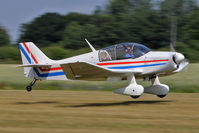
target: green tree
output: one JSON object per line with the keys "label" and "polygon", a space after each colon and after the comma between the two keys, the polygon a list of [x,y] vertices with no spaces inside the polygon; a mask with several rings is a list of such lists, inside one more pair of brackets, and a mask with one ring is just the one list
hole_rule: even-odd
{"label": "green tree", "polygon": [[197,4],[196,4],[195,0],[165,0],[160,3],[160,8],[162,12],[162,14],[163,14],[169,17],[173,15],[178,16],[176,17],[180,17],[184,15],[189,15],[197,8]]}
{"label": "green tree", "polygon": [[107,17],[111,17],[113,18],[110,25],[110,26],[114,29],[109,31],[112,36],[111,37],[118,42],[125,42],[129,41],[132,42],[142,43],[152,48],[158,48],[166,46],[169,42],[169,33],[167,29],[168,29],[168,21],[166,17],[162,16],[159,9],[155,9],[154,6],[155,6],[152,0],[126,0],[122,1],[118,0],[110,0],[110,1],[106,9],[107,15],[110,15]]}
{"label": "green tree", "polygon": [[176,41],[183,41],[181,40],[185,37],[182,34],[182,28],[187,22],[187,16],[188,16],[197,8],[196,5],[197,5],[194,0],[163,0],[165,1],[161,2],[161,7],[160,5],[162,15],[163,15],[168,18],[169,22],[168,24],[170,28],[168,28],[168,29],[170,33],[170,47],[172,50],[175,45]]}
{"label": "green tree", "polygon": [[4,28],[0,26],[0,46],[9,45],[10,43],[10,38],[7,32]]}
{"label": "green tree", "polygon": [[105,10],[107,11],[104,11],[108,14],[115,15],[124,14],[122,13],[127,13],[130,5],[130,1],[128,0],[109,0],[108,6],[107,4]]}
{"label": "green tree", "polygon": [[117,21],[114,20],[116,19],[112,16],[106,15],[99,15],[95,14],[97,15],[92,16],[92,24],[93,24],[98,28],[97,32],[96,37],[92,39],[94,42],[94,44],[101,48],[102,47],[109,46],[120,42],[120,37],[122,40],[122,36],[118,36],[124,34],[121,34],[122,28],[121,23]]}
{"label": "green tree", "polygon": [[91,24],[80,25],[78,22],[73,22],[71,23],[67,26],[66,27],[64,33],[64,35],[62,44],[65,48],[76,49],[77,49],[87,46],[84,39],[86,38],[90,39],[88,38],[95,38],[96,36],[97,31],[97,27],[95,25]]}
{"label": "green tree", "polygon": [[192,15],[188,18],[189,20],[186,25],[185,24],[183,28],[184,34],[183,33],[184,37],[184,38],[186,42],[189,40],[199,40],[198,36],[199,38],[199,10],[195,10]]}
{"label": "green tree", "polygon": [[42,49],[42,50],[48,57],[52,59],[57,60],[63,59],[67,57],[67,53],[62,47],[53,45],[51,46],[49,46]]}
{"label": "green tree", "polygon": [[21,28],[21,35],[19,41],[31,41],[39,44],[39,46],[47,46],[52,43],[56,43],[62,40],[62,35],[64,31],[65,23],[64,16],[60,15],[56,13],[46,13],[46,14],[39,16],[41,17],[36,18],[31,22],[27,24],[23,24]]}
{"label": "green tree", "polygon": [[65,22],[66,26],[72,22],[77,22],[81,25],[87,24],[90,23],[91,15],[84,14],[78,13],[70,13],[65,16],[64,17]]}
{"label": "green tree", "polygon": [[20,58],[20,53],[18,48],[13,46],[3,46],[5,47],[0,47],[0,60],[5,60],[9,59],[14,60],[19,60]]}

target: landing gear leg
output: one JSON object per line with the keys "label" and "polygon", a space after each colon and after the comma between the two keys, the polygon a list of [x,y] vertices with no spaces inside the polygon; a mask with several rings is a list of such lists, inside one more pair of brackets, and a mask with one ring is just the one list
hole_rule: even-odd
{"label": "landing gear leg", "polygon": [[158,75],[156,75],[155,78],[154,78],[150,81],[152,81],[152,86],[145,88],[144,92],[147,93],[156,95],[160,98],[164,98],[168,93],[169,92],[169,88],[166,84],[162,84],[160,83]]}
{"label": "landing gear leg", "polygon": [[37,79],[34,79],[26,88],[26,89],[29,93],[32,89],[32,86],[36,83]]}
{"label": "landing gear leg", "polygon": [[136,83],[135,75],[132,73],[132,74],[127,76],[128,84],[129,85],[123,88],[118,89],[114,91],[115,93],[127,95],[131,96],[133,98],[137,98],[143,94],[144,90],[143,86],[140,85]]}

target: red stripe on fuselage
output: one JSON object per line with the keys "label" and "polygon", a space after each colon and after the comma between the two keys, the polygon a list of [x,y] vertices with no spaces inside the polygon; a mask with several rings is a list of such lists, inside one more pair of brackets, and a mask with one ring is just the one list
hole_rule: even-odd
{"label": "red stripe on fuselage", "polygon": [[61,67],[49,68],[44,69],[41,67],[39,67],[39,70],[43,72],[48,71],[63,70],[62,69]]}
{"label": "red stripe on fuselage", "polygon": [[116,62],[102,63],[98,63],[96,64],[102,66],[107,65],[115,65],[128,64],[141,63],[147,63],[152,62],[156,62],[169,61],[169,59],[165,59],[163,60],[155,60],[143,61],[139,61],[125,62]]}

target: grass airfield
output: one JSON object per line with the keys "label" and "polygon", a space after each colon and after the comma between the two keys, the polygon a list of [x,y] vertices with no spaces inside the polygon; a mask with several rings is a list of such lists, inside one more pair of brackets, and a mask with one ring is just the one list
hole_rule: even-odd
{"label": "grass airfield", "polygon": [[145,94],[138,99],[133,99],[127,96],[125,96],[114,94],[110,91],[87,91],[45,90],[33,90],[30,94],[24,90],[0,90],[0,132],[4,133],[79,133],[85,132],[86,133],[125,133],[129,132],[144,133],[199,133],[199,93],[170,93],[166,98],[162,99],[152,95]]}
{"label": "grass airfield", "polygon": [[[160,77],[160,83],[169,84],[171,93],[163,99],[161,99],[153,95],[149,95],[145,94],[138,99],[133,99],[128,96],[119,95],[112,93],[112,90],[126,86],[128,82],[85,82],[80,81],[76,82],[56,81],[47,81],[37,82],[31,93],[25,92],[25,87],[29,84],[31,80],[24,77],[22,68],[18,68],[14,65],[2,64],[0,66],[0,133],[91,133],[125,133],[129,132],[144,133],[199,133],[199,93],[189,93],[192,92],[199,92],[199,68],[199,64],[194,64],[190,64],[188,71],[183,71],[177,74],[166,77]],[[139,84],[147,86],[152,84],[149,82],[144,82],[141,80],[137,80]],[[190,92],[188,93],[172,93],[174,92]]]}

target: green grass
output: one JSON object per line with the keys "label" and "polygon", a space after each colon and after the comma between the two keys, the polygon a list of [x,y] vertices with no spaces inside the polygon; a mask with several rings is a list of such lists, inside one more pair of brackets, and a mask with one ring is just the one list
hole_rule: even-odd
{"label": "green grass", "polygon": [[[62,89],[77,90],[104,90],[108,91],[116,89],[123,87],[127,85],[127,81],[115,82],[101,82],[95,81],[97,82],[79,81],[38,81],[34,87],[34,89],[42,90],[40,89],[49,90],[58,90]],[[199,75],[199,64],[194,63],[196,64],[190,64],[188,69],[187,71],[185,70],[181,72],[170,76],[162,77],[160,79],[161,83],[168,84],[170,87],[171,92],[199,92],[199,81],[198,83]],[[0,64],[0,83],[1,89],[8,89],[6,90],[15,89],[25,89],[26,85],[28,85],[31,81],[31,80],[24,77],[23,72],[23,68],[16,67],[16,65],[10,64]],[[147,86],[151,84],[150,82],[143,82],[141,79],[137,81],[139,82],[137,83]]]}
{"label": "green grass", "polygon": [[138,99],[135,100],[127,96],[118,95],[108,91],[72,91],[58,90],[54,91],[46,90],[35,90],[30,93],[22,90],[1,90],[0,93],[0,132],[3,133],[73,133],[128,133],[132,132],[139,133],[198,133],[199,129],[199,112],[198,114],[199,106],[199,93],[194,93],[190,94],[186,93],[171,93],[163,99],[158,98],[157,96],[145,94]]}

